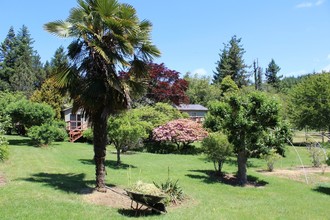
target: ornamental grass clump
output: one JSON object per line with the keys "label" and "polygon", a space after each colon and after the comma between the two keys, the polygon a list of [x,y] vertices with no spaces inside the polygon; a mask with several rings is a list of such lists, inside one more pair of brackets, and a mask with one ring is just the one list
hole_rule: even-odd
{"label": "ornamental grass clump", "polygon": [[166,182],[164,183],[159,184],[153,183],[160,189],[168,196],[165,203],[167,204],[170,203],[177,204],[182,201],[183,201],[185,197],[184,193],[182,189],[179,185],[178,182],[180,180],[173,181],[173,180],[168,178]]}

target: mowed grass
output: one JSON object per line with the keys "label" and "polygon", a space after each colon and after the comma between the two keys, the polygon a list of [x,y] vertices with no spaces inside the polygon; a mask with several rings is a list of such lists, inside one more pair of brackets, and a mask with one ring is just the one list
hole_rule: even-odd
{"label": "mowed grass", "polygon": [[[261,187],[238,187],[222,183],[208,175],[213,169],[213,164],[206,161],[204,155],[178,155],[170,154],[166,155],[143,153],[137,153],[122,155],[123,164],[119,169],[115,165],[116,156],[113,148],[109,147],[107,158],[107,175],[106,180],[108,185],[114,185],[124,188],[138,180],[149,182],[164,182],[168,176],[168,168],[170,177],[174,180],[179,179],[179,184],[190,199],[181,206],[174,208],[170,207],[167,214],[159,216],[138,217],[142,219],[272,219],[329,219],[330,191],[330,183],[314,184],[308,184],[280,177],[264,175],[260,170],[266,169],[265,161],[254,159],[249,160],[248,174],[250,179],[256,179],[265,184]],[[10,135],[10,160],[0,165],[0,174],[4,175],[7,181],[5,185],[0,187],[0,219],[115,219],[124,219],[133,218],[122,215],[120,210],[110,207],[90,204],[83,200],[83,193],[94,187],[95,171],[93,163],[93,150],[91,145],[78,143],[56,143],[52,146],[47,148],[37,148],[30,145],[29,139]],[[292,147],[288,147],[287,157],[278,162],[275,168],[294,168],[300,165],[300,161]],[[311,165],[306,148],[297,148],[305,166]],[[228,173],[234,173],[237,167],[233,162],[224,165],[224,171]]]}

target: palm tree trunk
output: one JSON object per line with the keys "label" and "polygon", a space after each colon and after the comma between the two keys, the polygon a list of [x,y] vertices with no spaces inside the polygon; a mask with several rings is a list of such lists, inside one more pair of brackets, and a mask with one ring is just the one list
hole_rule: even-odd
{"label": "palm tree trunk", "polygon": [[106,148],[107,142],[107,118],[104,118],[100,116],[101,114],[98,115],[94,117],[93,118],[93,124],[94,146],[94,160],[96,168],[96,190],[100,192],[106,192],[105,179],[106,172],[105,167]]}
{"label": "palm tree trunk", "polygon": [[245,150],[241,150],[243,151],[239,151],[237,155],[238,168],[237,177],[240,185],[244,186],[247,182],[247,154]]}

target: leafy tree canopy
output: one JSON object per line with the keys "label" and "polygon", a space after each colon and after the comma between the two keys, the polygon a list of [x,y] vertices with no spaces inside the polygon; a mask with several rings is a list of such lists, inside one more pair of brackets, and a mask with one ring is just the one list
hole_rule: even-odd
{"label": "leafy tree canopy", "polygon": [[[238,177],[241,184],[245,185],[247,181],[246,166],[248,158],[254,155],[258,155],[262,152],[266,152],[271,148],[282,148],[282,141],[285,141],[288,135],[282,127],[279,104],[274,98],[268,97],[265,93],[259,92],[253,92],[251,93],[238,93],[234,94],[228,99],[222,102],[214,102],[209,105],[209,110],[205,122],[205,126],[213,131],[221,131],[227,134],[229,142],[234,145],[234,151],[237,155],[238,167]],[[282,137],[279,142],[275,142],[269,141],[274,139],[274,134]],[[281,146],[276,146],[275,144],[279,144]]]}
{"label": "leafy tree canopy", "polygon": [[120,155],[121,150],[126,150],[130,148],[133,148],[139,144],[143,139],[148,137],[148,134],[145,128],[148,126],[148,122],[142,121],[131,111],[127,111],[127,112],[117,115],[110,117],[108,123],[108,133],[109,141],[114,145],[117,150],[117,164],[121,164]]}
{"label": "leafy tree canopy", "polygon": [[290,103],[289,110],[289,114],[291,118],[294,125],[299,129],[307,127],[312,129],[323,130],[328,129],[330,132],[330,86],[330,73],[324,73],[320,74],[317,74],[306,77],[290,91],[289,95]]}
{"label": "leafy tree canopy", "polygon": [[40,125],[51,121],[54,119],[55,113],[53,109],[49,105],[41,103],[35,103],[25,99],[9,104],[6,109],[7,113],[8,113],[12,120],[12,122],[18,130],[19,134],[25,135],[27,129],[35,125]]}

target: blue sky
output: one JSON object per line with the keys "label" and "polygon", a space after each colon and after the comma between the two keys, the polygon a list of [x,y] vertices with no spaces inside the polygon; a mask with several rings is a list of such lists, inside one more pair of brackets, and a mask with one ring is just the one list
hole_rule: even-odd
{"label": "blue sky", "polygon": [[[265,69],[272,58],[281,68],[280,74],[285,76],[300,75],[315,71],[330,70],[330,0],[205,0],[201,1],[189,0],[120,0],[121,3],[128,3],[135,7],[140,19],[149,19],[153,24],[152,39],[161,51],[162,57],[155,59],[157,63],[164,63],[170,69],[178,71],[183,74],[189,72],[212,76],[219,58],[219,53],[225,43],[229,41],[233,35],[242,38],[242,43],[245,50],[244,60],[247,65],[252,65],[254,59],[258,59],[261,67]],[[77,5],[76,0],[31,0],[27,1],[1,1],[0,18],[0,43],[6,36],[10,26],[14,26],[16,33],[23,24],[27,26],[35,42],[33,45],[40,55],[43,62],[50,60],[56,50],[60,45],[67,46],[71,40],[57,38],[43,30],[43,24],[56,20],[65,20],[69,14],[69,10]]]}

